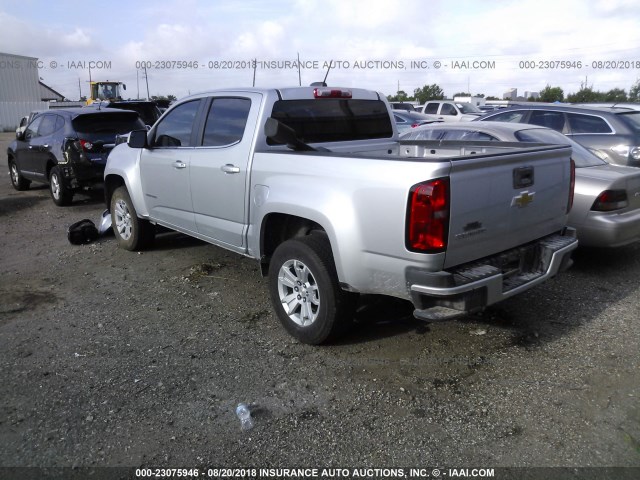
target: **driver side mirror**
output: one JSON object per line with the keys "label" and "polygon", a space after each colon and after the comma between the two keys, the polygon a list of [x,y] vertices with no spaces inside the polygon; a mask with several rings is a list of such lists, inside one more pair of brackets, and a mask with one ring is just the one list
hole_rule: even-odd
{"label": "driver side mirror", "polygon": [[23,131],[16,131],[16,139],[20,141],[24,141],[25,139],[25,132]]}
{"label": "driver side mirror", "polygon": [[147,139],[147,130],[135,130],[130,133],[127,143],[130,148],[147,148],[149,147]]}

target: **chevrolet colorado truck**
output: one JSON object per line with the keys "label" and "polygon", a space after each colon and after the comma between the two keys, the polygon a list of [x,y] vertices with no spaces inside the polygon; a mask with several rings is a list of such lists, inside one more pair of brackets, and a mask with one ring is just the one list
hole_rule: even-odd
{"label": "chevrolet colorado truck", "polygon": [[134,131],[110,153],[105,172],[105,195],[118,245],[133,252],[151,245],[158,224],[258,260],[278,318],[289,333],[304,343],[318,344],[341,333],[353,318],[359,294],[383,294],[413,301],[416,317],[430,321],[445,319],[475,311],[537,285],[571,265],[570,252],[577,247],[574,230],[565,227],[573,196],[574,165],[567,145],[478,142],[472,144],[419,141],[400,142],[387,99],[377,92],[354,88],[300,87],[273,89],[244,88],[212,91],[187,97],[173,105],[150,130]]}

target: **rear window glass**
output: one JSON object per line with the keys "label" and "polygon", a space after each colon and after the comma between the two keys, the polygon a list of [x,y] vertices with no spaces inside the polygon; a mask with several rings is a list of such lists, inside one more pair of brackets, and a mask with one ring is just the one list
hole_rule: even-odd
{"label": "rear window glass", "polygon": [[145,124],[149,125],[153,125],[160,115],[160,112],[154,104],[114,104],[109,105],[109,108],[115,108],[123,110],[129,110],[137,112],[143,120]]}
{"label": "rear window glass", "polygon": [[519,141],[524,142],[571,145],[573,151],[571,157],[574,161],[577,168],[594,166],[607,164],[590,151],[581,145],[559,133],[548,129],[528,129],[518,131],[513,134]]}
{"label": "rear window glass", "polygon": [[571,113],[567,113],[570,128],[572,134],[579,134],[586,133],[584,134],[601,133],[611,133],[612,131],[608,124],[603,118],[595,116]]}
{"label": "rear window glass", "polygon": [[640,133],[640,111],[633,111],[635,112],[622,113],[618,114],[618,118],[620,118],[624,122],[633,130],[637,133]]}
{"label": "rear window glass", "polygon": [[118,112],[116,113],[105,113],[85,115],[81,115],[73,119],[72,124],[75,131],[79,133],[89,134],[110,135],[123,134],[135,130],[145,129],[145,125],[136,112]]}
{"label": "rear window glass", "polygon": [[[306,143],[331,142],[378,138],[388,138],[392,136],[393,130],[390,117],[385,103],[378,100],[317,99],[311,100],[282,100],[275,102],[271,116],[293,129],[300,140]],[[278,143],[268,137],[267,141],[270,146]]]}

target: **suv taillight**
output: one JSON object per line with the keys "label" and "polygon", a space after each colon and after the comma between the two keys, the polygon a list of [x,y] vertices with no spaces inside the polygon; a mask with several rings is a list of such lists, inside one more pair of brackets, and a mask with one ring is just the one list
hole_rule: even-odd
{"label": "suv taillight", "polygon": [[568,214],[571,210],[573,205],[575,188],[575,162],[572,158],[570,161],[570,187],[569,196],[566,213]]}
{"label": "suv taillight", "polygon": [[414,185],[411,189],[409,195],[406,232],[406,246],[409,250],[424,253],[437,253],[446,250],[449,225],[449,178],[441,178]]}
{"label": "suv taillight", "polygon": [[93,150],[94,146],[95,145],[91,142],[87,140],[80,139],[79,141],[83,151],[89,152]]}
{"label": "suv taillight", "polygon": [[626,190],[605,190],[596,199],[590,210],[597,211],[603,211],[601,212],[617,210],[628,206],[628,200]]}

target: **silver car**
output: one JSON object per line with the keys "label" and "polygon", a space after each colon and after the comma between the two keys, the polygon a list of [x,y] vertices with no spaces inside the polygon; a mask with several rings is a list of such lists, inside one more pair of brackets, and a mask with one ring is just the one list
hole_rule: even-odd
{"label": "silver car", "polygon": [[631,167],[608,164],[588,150],[569,138],[551,129],[525,124],[498,122],[473,122],[458,124],[436,124],[421,126],[401,135],[401,141],[427,140],[456,140],[525,142],[565,144],[569,143],[573,148],[572,158],[576,166],[574,204],[569,216],[569,225],[577,229],[578,237],[581,246],[603,247],[618,247],[640,241],[640,169]]}

